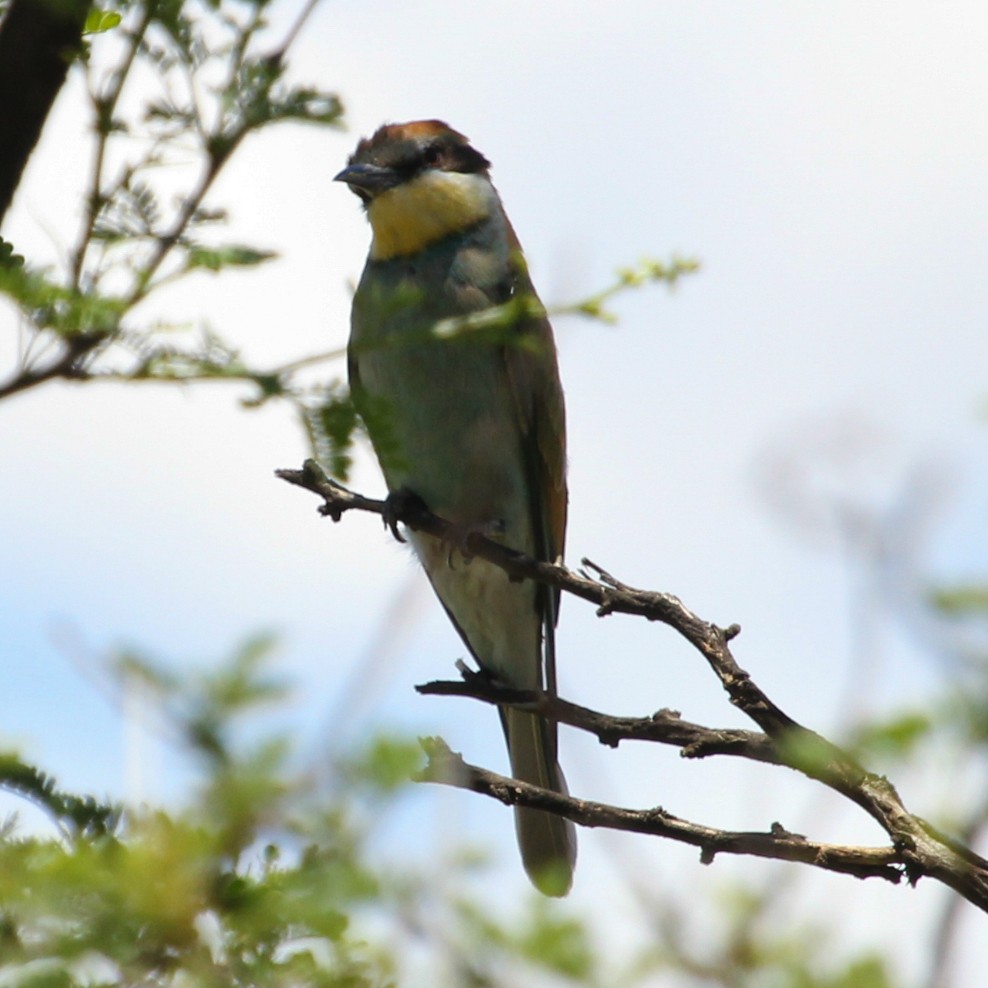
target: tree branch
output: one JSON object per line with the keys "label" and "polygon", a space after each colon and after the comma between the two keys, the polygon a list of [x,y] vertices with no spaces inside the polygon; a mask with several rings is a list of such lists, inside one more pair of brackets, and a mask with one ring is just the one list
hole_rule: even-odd
{"label": "tree branch", "polygon": [[[675,734],[672,715],[633,719],[608,718],[555,698],[535,697],[539,712],[596,733],[604,743],[614,744],[626,736],[680,745],[686,754],[692,741],[700,743],[699,754],[731,754],[792,768],[842,794],[874,818],[890,837],[889,858],[869,859],[869,866],[899,864],[912,884],[926,875],[944,883],[984,911],[988,911],[988,861],[908,811],[888,779],[865,770],[852,755],[800,724],[781,710],[734,660],[729,642],[741,632],[737,624],[723,628],[701,619],[672,594],[631,588],[585,558],[580,572],[537,560],[471,532],[466,538],[466,551],[502,568],[512,580],[533,579],[596,604],[599,617],[622,612],[667,624],[701,652],[733,703],[759,726],[763,733],[737,732],[731,735],[680,722]],[[638,829],[637,823],[654,828],[645,830],[719,850],[775,856],[769,849],[793,856],[791,836],[774,845],[767,834],[745,844],[752,835],[728,835],[722,839],[711,829],[676,830],[684,822],[657,812],[620,810],[536,790],[518,783],[468,767],[469,787],[505,801],[524,798],[524,804],[558,812],[583,825]],[[339,521],[347,510],[360,510],[380,515],[398,536],[397,523],[461,546],[463,533],[412,498],[388,502],[366,498],[329,479],[314,461],[307,460],[302,470],[276,470],[277,476],[323,497],[320,513]],[[422,691],[458,693],[493,702],[532,704],[531,695],[493,691],[485,684],[481,689],[471,676],[466,684],[431,684]],[[852,853],[850,858],[837,856],[846,871],[865,862]],[[785,858],[820,864],[810,855]],[[727,750],[703,750],[716,742]],[[669,819],[677,824],[666,832]],[[829,847],[805,842],[811,848]]]}
{"label": "tree branch", "polygon": [[87,0],[12,0],[0,25],[0,221],[8,209],[28,159],[37,142],[52,105],[65,80],[70,65],[80,50],[83,29],[91,3]]}
{"label": "tree branch", "polygon": [[626,740],[648,741],[678,747],[685,758],[703,758],[715,755],[735,756],[774,765],[787,765],[786,761],[765,733],[736,729],[716,729],[684,721],[678,711],[663,709],[649,716],[639,717],[621,717],[605,714],[549,694],[510,689],[492,683],[483,675],[472,672],[461,665],[464,681],[434,681],[415,687],[423,695],[463,696],[496,705],[515,706],[595,735],[601,743],[613,747]]}
{"label": "tree branch", "polygon": [[484,794],[512,806],[523,806],[555,813],[586,827],[603,827],[664,837],[699,847],[703,864],[710,864],[718,853],[741,854],[802,863],[863,878],[878,877],[897,884],[902,879],[902,866],[894,849],[847,846],[817,843],[773,823],[771,832],[730,832],[683,820],[658,807],[642,810],[628,809],[570,797],[496,774],[467,763],[440,739],[422,739],[429,763],[416,780],[435,782]]}
{"label": "tree branch", "polygon": [[7,381],[0,383],[0,400],[5,399],[42,383],[56,379],[75,381],[89,380],[91,376],[84,366],[87,357],[109,338],[110,333],[105,331],[96,331],[62,338],[58,341],[59,353],[55,356],[43,367],[23,370],[15,373]]}

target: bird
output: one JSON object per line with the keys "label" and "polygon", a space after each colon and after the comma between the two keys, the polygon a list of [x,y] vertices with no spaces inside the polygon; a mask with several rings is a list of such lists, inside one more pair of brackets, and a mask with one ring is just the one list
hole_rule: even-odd
{"label": "bird", "polygon": [[[490,177],[490,162],[463,135],[439,119],[386,124],[360,143],[336,178],[359,197],[371,226],[371,246],[352,304],[348,367],[351,396],[379,461],[391,499],[412,495],[463,535],[454,546],[417,531],[406,534],[444,609],[483,674],[499,686],[555,693],[555,637],[560,593],[530,580],[512,581],[501,568],[465,552],[466,537],[475,531],[542,561],[562,562],[568,507],[565,412],[552,329],[530,280],[518,240]],[[515,827],[524,868],[536,889],[549,896],[564,896],[571,889],[576,857],[575,827],[560,815],[516,806]],[[502,705],[499,710],[514,778],[564,795],[569,793],[557,758],[556,725],[530,711]],[[472,330],[470,318],[493,313]]]}

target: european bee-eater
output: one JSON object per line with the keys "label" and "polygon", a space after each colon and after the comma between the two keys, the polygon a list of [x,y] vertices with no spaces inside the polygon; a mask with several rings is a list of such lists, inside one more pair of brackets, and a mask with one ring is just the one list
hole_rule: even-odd
{"label": "european bee-eater", "polygon": [[[567,514],[564,404],[551,328],[538,305],[515,234],[489,176],[489,161],[460,134],[439,120],[383,125],[371,138],[362,140],[337,178],[360,197],[373,230],[370,251],[353,303],[348,365],[352,394],[374,446],[390,493],[411,493],[464,532],[478,531],[543,561],[562,558]],[[423,534],[410,533],[410,540],[445,610],[481,669],[502,685],[525,690],[555,690],[554,639],[559,593],[530,581],[512,582],[501,569]],[[519,807],[516,811],[516,830],[525,868],[534,884],[547,895],[564,895],[570,889],[577,850],[573,824],[554,814]],[[514,778],[559,792],[567,790],[557,759],[555,726],[532,713],[506,707],[500,710]],[[502,326],[473,329],[455,321],[502,304],[510,316]],[[535,303],[513,310],[512,299]]]}

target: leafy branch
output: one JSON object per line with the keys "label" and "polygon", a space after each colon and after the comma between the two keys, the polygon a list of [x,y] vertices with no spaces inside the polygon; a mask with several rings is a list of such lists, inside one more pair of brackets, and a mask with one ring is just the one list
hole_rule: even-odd
{"label": "leafy branch", "polygon": [[667,262],[647,258],[640,261],[638,265],[619,269],[616,279],[612,284],[584,299],[554,310],[559,314],[572,314],[596,319],[609,324],[617,323],[618,317],[606,306],[610,301],[628,290],[661,283],[673,290],[683,277],[697,272],[701,266],[696,259],[674,256]]}
{"label": "leafy branch", "polygon": [[641,261],[637,266],[619,269],[614,283],[580,300],[555,306],[544,306],[535,295],[518,295],[501,304],[464,315],[442,319],[419,336],[410,339],[403,337],[400,345],[408,345],[431,339],[459,339],[484,334],[486,339],[496,342],[518,342],[511,337],[511,330],[520,322],[545,316],[580,316],[611,324],[618,322],[618,316],[606,307],[606,303],[630,290],[662,282],[673,289],[682,277],[699,270],[699,262],[693,259],[684,259],[674,256],[668,263],[649,258]]}
{"label": "leafy branch", "polygon": [[[343,109],[337,95],[287,81],[286,55],[314,4],[307,5],[280,46],[264,51],[259,40],[266,26],[268,4],[260,0],[238,3],[228,0],[197,6],[158,0],[121,4],[119,11],[94,11],[86,27],[115,36],[120,51],[108,68],[100,69],[94,53],[87,50],[76,65],[86,75],[92,136],[92,163],[87,182],[83,223],[64,272],[52,272],[23,261],[15,266],[0,254],[0,290],[20,311],[24,339],[17,366],[0,388],[1,399],[53,380],[126,379],[174,379],[180,363],[182,380],[240,376],[260,380],[259,372],[218,374],[218,368],[195,344],[182,350],[173,343],[173,328],[143,322],[138,308],[151,294],[192,274],[254,267],[275,258],[273,251],[247,244],[211,242],[205,230],[226,220],[226,212],[207,201],[215,181],[246,138],[284,120],[336,127],[341,122]],[[124,98],[136,76],[155,78],[159,93],[134,110]],[[189,173],[189,148],[193,148],[195,173],[178,194],[166,196],[159,180],[165,165],[170,173]]]}
{"label": "leafy branch", "polygon": [[0,788],[29,800],[47,814],[66,838],[86,837],[91,839],[112,834],[117,830],[121,819],[121,808],[97,800],[90,796],[82,797],[59,790],[53,777],[22,761],[16,754],[0,752]]}
{"label": "leafy branch", "polygon": [[[218,241],[212,231],[227,221],[227,210],[212,201],[213,184],[248,136],[287,121],[338,127],[344,110],[336,94],[288,81],[286,58],[319,0],[308,0],[278,45],[264,47],[269,3],[264,0],[219,0],[201,5],[167,0],[117,1],[106,8],[90,8],[75,68],[85,75],[91,135],[91,163],[85,183],[82,223],[63,270],[45,269],[18,255],[12,245],[0,240],[0,293],[18,309],[22,329],[17,364],[0,383],[0,401],[50,382],[235,382],[249,387],[243,403],[253,409],[276,399],[288,403],[302,425],[314,454],[345,479],[357,417],[344,384],[337,378],[318,385],[302,381],[302,370],[341,358],[341,349],[294,358],[270,367],[250,362],[237,347],[210,327],[160,323],[142,318],[142,302],[192,275],[251,269],[274,260],[276,253],[260,245]],[[575,315],[613,322],[608,304],[621,292],[660,282],[673,286],[698,264],[675,257],[667,262],[649,260],[619,271],[613,283],[586,298],[547,310],[549,315]],[[521,297],[461,319],[445,320],[423,332],[424,338],[517,339],[516,322],[546,313],[537,300]],[[137,106],[128,98],[137,78],[158,87]],[[182,188],[164,187],[162,176],[185,175]],[[105,37],[116,41],[115,48],[103,47]]]}

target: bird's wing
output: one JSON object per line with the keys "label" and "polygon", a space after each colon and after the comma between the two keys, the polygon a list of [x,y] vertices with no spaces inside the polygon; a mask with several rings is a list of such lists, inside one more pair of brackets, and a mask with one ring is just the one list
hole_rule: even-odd
{"label": "bird's wing", "polygon": [[[566,440],[564,403],[552,330],[545,315],[523,319],[512,329],[518,338],[505,344],[503,350],[506,372],[516,405],[532,501],[531,516],[540,558],[549,562],[561,560],[564,550],[568,503],[566,476]],[[539,597],[545,637],[545,665],[546,687],[553,696],[556,691],[554,630],[558,619],[559,591],[541,585]],[[517,238],[509,225],[509,241],[513,250],[513,294],[538,298],[530,280]]]}
{"label": "bird's wing", "polygon": [[[542,558],[551,562],[561,557],[564,549],[568,501],[566,478],[566,444],[564,403],[552,330],[545,315],[523,319],[512,328],[518,339],[507,342],[503,349],[507,374],[515,399],[519,422],[523,435],[533,441],[524,444],[531,453],[527,465],[538,507],[533,513],[537,529],[542,535]],[[518,241],[509,225],[509,239],[513,252],[513,294],[539,300],[531,283]]]}

